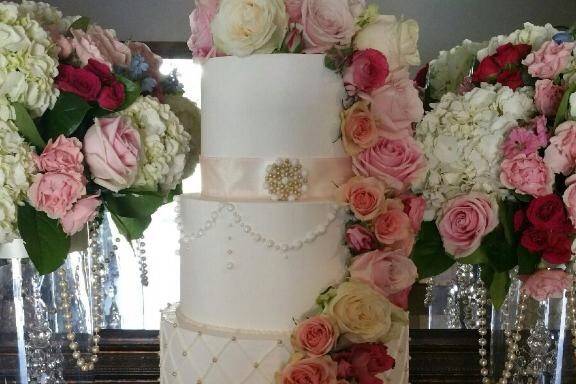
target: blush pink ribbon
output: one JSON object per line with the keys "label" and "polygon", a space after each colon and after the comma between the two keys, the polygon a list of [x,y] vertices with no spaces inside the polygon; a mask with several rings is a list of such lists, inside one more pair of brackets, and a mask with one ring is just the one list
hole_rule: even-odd
{"label": "blush pink ribbon", "polygon": [[[274,163],[278,159],[254,158],[227,158],[201,157],[202,195],[210,198],[248,200],[270,200],[272,196],[265,187],[265,179],[268,166]],[[339,185],[343,184],[353,176],[351,158],[347,157],[337,158],[298,158],[303,169],[307,171],[307,189],[303,194],[300,201],[315,200],[332,200]]]}

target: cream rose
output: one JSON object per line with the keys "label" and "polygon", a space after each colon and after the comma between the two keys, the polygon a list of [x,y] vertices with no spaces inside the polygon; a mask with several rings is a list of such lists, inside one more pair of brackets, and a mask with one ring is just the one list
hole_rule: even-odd
{"label": "cream rose", "polygon": [[416,21],[411,19],[405,20],[397,20],[396,16],[388,15],[381,15],[374,22],[358,32],[354,40],[354,45],[355,49],[360,50],[371,48],[381,51],[387,58],[391,71],[402,69],[410,65],[414,66],[420,64],[420,58],[417,45],[419,32],[419,27]]}
{"label": "cream rose", "polygon": [[288,17],[283,0],[223,0],[219,10],[211,25],[215,45],[218,50],[228,55],[245,56],[255,53],[271,53],[281,46],[288,27]]}
{"label": "cream rose", "polygon": [[350,281],[341,284],[337,289],[335,295],[325,308],[325,313],[334,319],[343,336],[353,343],[375,342],[380,341],[385,342],[394,338],[399,324],[407,322],[406,314],[399,308],[394,305],[367,285],[359,282]]}

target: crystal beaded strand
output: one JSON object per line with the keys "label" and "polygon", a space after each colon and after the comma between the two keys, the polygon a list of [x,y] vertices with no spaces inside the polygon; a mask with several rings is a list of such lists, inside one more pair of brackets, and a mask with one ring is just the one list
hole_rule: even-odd
{"label": "crystal beaded strand", "polygon": [[138,260],[140,274],[140,278],[142,286],[147,287],[149,284],[147,262],[146,257],[146,253],[144,237],[136,240],[133,244]]}

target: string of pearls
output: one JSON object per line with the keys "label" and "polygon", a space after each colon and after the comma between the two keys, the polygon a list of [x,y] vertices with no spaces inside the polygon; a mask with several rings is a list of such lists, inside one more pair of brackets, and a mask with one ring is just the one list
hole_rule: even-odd
{"label": "string of pearls", "polygon": [[480,335],[479,342],[479,352],[480,358],[479,362],[482,379],[482,384],[490,384],[494,383],[503,384],[507,384],[511,378],[514,367],[514,362],[518,359],[519,343],[522,339],[521,332],[524,327],[525,316],[525,312],[527,308],[527,303],[528,295],[524,293],[520,293],[520,299],[518,305],[518,313],[515,320],[513,330],[505,330],[506,343],[508,346],[504,368],[501,378],[493,382],[489,377],[489,363],[487,359],[487,348],[488,342],[486,338],[488,331],[487,327],[488,325],[486,304],[488,304],[486,288],[482,285],[478,291],[479,297],[479,310],[478,331]]}
{"label": "string of pearls", "polygon": [[92,270],[92,283],[91,287],[92,299],[93,335],[92,333],[90,350],[87,357],[83,357],[73,329],[73,316],[71,310],[70,294],[66,270],[64,266],[59,269],[57,273],[59,279],[60,295],[60,310],[63,314],[64,322],[64,327],[67,333],[66,338],[69,343],[68,346],[72,352],[72,356],[76,362],[77,367],[84,372],[94,370],[95,364],[98,360],[100,336],[99,334],[101,330],[100,325],[103,319],[102,309],[102,278],[101,271],[103,267],[99,259],[99,252],[94,252],[98,241],[99,231],[96,223],[93,227],[91,224],[90,239]]}
{"label": "string of pearls", "polygon": [[[220,203],[217,209],[211,212],[210,219],[207,220],[202,228],[190,234],[183,234],[181,240],[183,246],[187,246],[194,240],[202,238],[209,231],[213,228],[217,221],[227,214],[231,214],[233,223],[240,227],[243,233],[251,237],[253,241],[274,250],[284,253],[300,250],[306,244],[312,243],[318,238],[326,234],[328,228],[336,219],[341,208],[338,204],[332,206],[326,217],[326,221],[307,233],[303,238],[295,240],[289,243],[276,241],[253,229],[252,225],[246,223],[244,219],[237,210],[236,206],[231,203]],[[180,212],[177,219],[179,223],[181,230],[183,230],[181,221]]]}

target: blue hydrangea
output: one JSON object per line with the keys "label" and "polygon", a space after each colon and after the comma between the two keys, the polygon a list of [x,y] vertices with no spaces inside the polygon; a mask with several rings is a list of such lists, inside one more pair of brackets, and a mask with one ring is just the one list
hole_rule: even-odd
{"label": "blue hydrangea", "polygon": [[565,42],[572,42],[574,41],[574,37],[570,32],[564,31],[565,32],[560,32],[558,33],[553,36],[553,39],[557,44],[561,44]]}
{"label": "blue hydrangea", "polygon": [[133,79],[138,79],[142,77],[146,74],[149,69],[149,65],[143,56],[139,54],[135,54],[132,58],[129,68],[130,76]]}
{"label": "blue hydrangea", "polygon": [[147,77],[142,80],[141,84],[141,88],[142,92],[148,93],[152,93],[154,89],[157,85],[157,83],[156,79],[149,77]]}
{"label": "blue hydrangea", "polygon": [[170,74],[162,79],[162,87],[165,93],[170,94],[184,94],[184,89],[183,85],[178,80],[177,71],[173,70]]}

